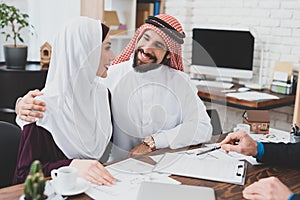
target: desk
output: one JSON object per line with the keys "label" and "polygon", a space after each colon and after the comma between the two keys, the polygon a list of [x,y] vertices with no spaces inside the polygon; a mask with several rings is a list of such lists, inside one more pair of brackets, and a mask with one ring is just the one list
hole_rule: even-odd
{"label": "desk", "polygon": [[[276,93],[272,93],[270,90],[264,89],[262,92],[275,95],[279,97],[279,99],[266,100],[252,101],[241,100],[234,98],[230,97],[226,97],[226,93],[222,93],[220,89],[221,88],[210,88],[203,86],[197,86],[198,90],[198,96],[204,101],[206,101],[223,105],[227,105],[233,107],[242,109],[247,110],[264,110],[276,108],[293,104],[295,100],[295,95],[284,95]],[[241,87],[241,85],[235,84],[233,88],[231,89],[237,89]]]}
{"label": "desk", "polygon": [[[217,182],[191,178],[178,176],[170,176],[179,181],[183,184],[199,186],[205,186],[214,188],[216,196],[216,199],[221,200],[227,199],[234,200],[238,200],[242,199],[242,190],[247,186],[262,178],[272,176],[276,176],[294,192],[296,193],[300,193],[300,173],[299,169],[286,168],[270,166],[263,165],[257,166],[253,166],[249,164],[247,169],[245,185],[243,186],[226,183]],[[23,193],[23,184],[17,185],[0,189],[0,199],[18,199]],[[92,199],[84,194],[74,196],[67,199],[76,199],[81,200]],[[212,142],[221,141],[225,135],[221,135],[221,137],[217,136],[213,136]],[[156,152],[147,155],[151,155],[166,152],[171,150],[165,149],[163,150],[159,150]],[[150,159],[148,156],[140,157],[140,160],[147,161]],[[199,199],[199,197],[196,198]]]}

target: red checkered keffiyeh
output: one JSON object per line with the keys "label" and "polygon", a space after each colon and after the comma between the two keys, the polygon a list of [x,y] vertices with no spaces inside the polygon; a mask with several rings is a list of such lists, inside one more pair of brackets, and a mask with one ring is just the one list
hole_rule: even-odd
{"label": "red checkered keffiyeh", "polygon": [[[175,18],[169,15],[165,14],[161,14],[154,17],[149,17],[145,24],[138,28],[133,37],[133,38],[117,58],[113,61],[113,65],[129,60],[132,54],[134,53],[136,45],[139,39],[143,34],[147,30],[152,30],[159,34],[167,45],[168,49],[170,53],[170,60],[165,64],[172,68],[183,71],[182,54],[182,49],[181,45],[185,36],[181,24]],[[152,21],[153,18],[153,23]]]}

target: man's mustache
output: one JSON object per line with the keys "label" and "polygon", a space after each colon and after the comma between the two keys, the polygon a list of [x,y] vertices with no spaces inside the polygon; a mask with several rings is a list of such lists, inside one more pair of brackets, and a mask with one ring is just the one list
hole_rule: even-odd
{"label": "man's mustache", "polygon": [[150,59],[153,60],[155,60],[155,63],[157,59],[156,56],[154,56],[149,53],[145,53],[143,49],[139,48],[137,50],[137,54],[138,52],[142,53]]}
{"label": "man's mustache", "polygon": [[[146,72],[151,70],[156,69],[162,65],[156,63],[157,59],[156,57],[151,55],[152,54],[146,53],[144,53],[144,50],[139,48],[139,49],[136,50],[135,53],[133,67],[136,72],[140,72],[141,73]],[[137,62],[138,56],[137,56],[139,52],[140,52],[144,54],[150,59],[153,61],[151,63],[143,64],[143,63],[138,65]]]}

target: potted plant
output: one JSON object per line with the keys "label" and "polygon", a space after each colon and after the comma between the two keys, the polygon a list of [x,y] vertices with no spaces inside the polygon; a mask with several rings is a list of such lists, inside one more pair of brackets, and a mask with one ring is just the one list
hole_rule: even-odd
{"label": "potted plant", "polygon": [[[11,6],[1,2],[0,7],[0,20],[1,34],[5,34],[5,41],[8,41],[9,38],[12,38],[14,43],[10,45],[4,45],[4,55],[7,68],[25,68],[27,60],[27,45],[17,45],[17,40],[23,43],[25,41],[21,35],[21,30],[32,27],[33,29],[33,26],[29,24],[29,17],[26,13],[21,13],[15,6]],[[7,30],[3,29],[7,27]]]}
{"label": "potted plant", "polygon": [[47,197],[44,193],[45,187],[45,180],[44,175],[42,171],[40,161],[36,160],[31,164],[30,173],[25,180],[24,191],[24,195],[22,195],[20,199],[31,200],[42,200],[47,199]]}

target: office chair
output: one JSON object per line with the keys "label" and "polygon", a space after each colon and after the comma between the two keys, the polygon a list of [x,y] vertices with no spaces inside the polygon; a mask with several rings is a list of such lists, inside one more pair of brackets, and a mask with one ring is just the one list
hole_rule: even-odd
{"label": "office chair", "polygon": [[222,133],[222,128],[219,116],[217,110],[213,109],[208,109],[206,110],[208,114],[211,119],[211,124],[213,128],[212,136],[213,135],[223,134]]}
{"label": "office chair", "polygon": [[38,88],[40,89],[44,87],[47,74],[46,70],[35,71],[29,70],[9,70],[4,67],[0,67],[0,92],[1,96],[0,101],[0,121],[6,121],[15,124],[15,120],[16,116],[14,109],[17,98],[23,96],[30,90]]}
{"label": "office chair", "polygon": [[21,138],[22,132],[20,128],[10,123],[2,121],[0,121],[0,160],[1,158],[0,165],[0,188],[12,185],[12,181],[15,169],[17,163],[17,159],[19,144]]}

